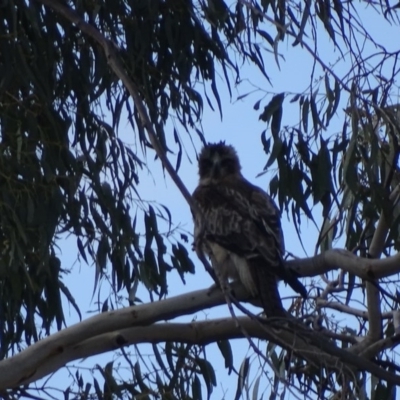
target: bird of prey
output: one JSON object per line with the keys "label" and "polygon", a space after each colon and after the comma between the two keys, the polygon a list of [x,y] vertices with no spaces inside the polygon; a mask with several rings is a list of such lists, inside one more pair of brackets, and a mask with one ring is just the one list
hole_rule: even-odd
{"label": "bird of prey", "polygon": [[202,251],[210,257],[215,271],[222,285],[229,280],[239,280],[251,295],[259,298],[267,317],[284,317],[288,315],[283,307],[278,290],[278,279],[283,280],[305,298],[308,294],[293,271],[286,268],[283,263],[284,243],[280,220],[280,212],[271,197],[260,188],[253,185],[243,177],[237,153],[233,147],[221,142],[205,145],[199,156],[199,183],[193,194],[193,200],[196,205],[193,211],[194,219],[194,246],[197,251]]}

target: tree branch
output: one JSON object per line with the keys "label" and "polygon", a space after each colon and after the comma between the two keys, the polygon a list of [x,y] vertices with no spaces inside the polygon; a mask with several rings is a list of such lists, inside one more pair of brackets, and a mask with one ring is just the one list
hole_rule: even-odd
{"label": "tree branch", "polygon": [[[334,302],[326,300],[320,298],[316,300],[317,306],[327,308],[333,309],[337,311],[345,313],[365,320],[369,320],[369,314],[367,310],[363,310],[357,309],[353,307],[348,306],[339,302]],[[389,319],[393,318],[393,312],[386,312],[381,315],[382,319]]]}
{"label": "tree branch", "polygon": [[289,269],[290,268],[297,272],[301,276],[307,277],[316,276],[325,273],[331,270],[342,269],[366,280],[370,280],[382,278],[390,276],[400,272],[400,253],[384,259],[371,259],[358,257],[349,251],[340,249],[332,249],[320,254],[316,256],[302,259],[287,260],[285,263]]}
{"label": "tree branch", "polygon": [[[64,366],[69,362],[114,350],[124,346],[143,343],[156,343],[174,341],[193,344],[204,345],[220,340],[231,340],[245,337],[243,331],[254,338],[275,341],[277,337],[281,346],[299,355],[308,362],[308,366],[312,365],[340,373],[353,374],[349,366],[351,365],[363,370],[367,370],[380,378],[396,384],[400,384],[400,377],[387,372],[367,359],[352,354],[328,342],[321,333],[315,332],[302,328],[298,331],[288,329],[282,326],[276,327],[276,321],[267,320],[262,324],[255,320],[247,317],[239,317],[187,323],[160,323],[147,326],[136,326],[101,334],[66,347],[61,353],[49,355],[47,359],[39,361],[41,357],[41,349],[36,346],[35,353],[29,354],[24,350],[22,358],[12,357],[9,367],[14,371],[19,373],[18,385],[25,385],[44,377]],[[22,375],[20,365],[29,361],[28,357],[35,359],[37,364],[33,374],[26,376]],[[0,391],[9,386],[0,374]],[[388,346],[387,340],[385,344],[377,343],[379,348]],[[101,314],[102,319],[107,319],[107,315]],[[322,348],[325,353],[320,353]],[[150,305],[156,307],[155,303]]]}
{"label": "tree branch", "polygon": [[[31,381],[41,367],[54,358],[62,357],[70,347],[96,336],[135,326],[142,326],[149,325],[161,320],[166,320],[179,316],[189,314],[225,303],[225,297],[223,293],[217,290],[210,291],[206,289],[152,303],[135,306],[100,314],[63,330],[30,346],[20,353],[11,358],[0,362],[0,390],[5,388],[18,386],[23,382]],[[310,275],[316,275],[334,269],[340,268],[349,271],[362,278],[387,276],[400,269],[400,255],[380,260],[359,258],[347,251],[341,250],[331,250],[312,258],[291,260],[286,263],[303,276]],[[301,338],[290,336],[286,340],[282,330],[277,336],[276,332],[271,338],[275,343],[281,339],[278,344],[284,347],[294,346],[302,356],[310,352],[310,342],[298,342]],[[232,286],[236,297],[240,302],[250,298],[241,285],[237,284]],[[339,358],[348,353],[331,345],[330,349],[323,349],[329,353],[332,350],[344,352]],[[319,347],[323,348],[327,343],[318,343]],[[355,361],[350,359],[345,361],[351,364]],[[306,335],[313,331],[302,331]],[[379,377],[378,371],[373,371],[375,375]],[[393,382],[394,377],[388,378]],[[312,362],[319,361],[312,358]],[[350,354],[355,359],[356,355]]]}
{"label": "tree branch", "polygon": [[[102,313],[56,333],[30,346],[16,355],[0,362],[0,390],[11,387],[16,387],[36,374],[37,369],[53,357],[61,357],[67,348],[95,336],[134,326],[146,326],[162,320],[166,320],[180,316],[189,314],[225,303],[225,298],[222,292],[218,290],[211,291],[204,289],[201,290],[159,301],[125,308],[118,310]],[[240,301],[249,297],[242,285],[234,285],[235,295]]]}
{"label": "tree branch", "polygon": [[[379,287],[376,279],[372,282],[366,281],[367,304],[367,308],[369,316],[369,324],[368,341],[373,343],[380,339],[381,339],[383,330],[382,325],[382,316]],[[385,246],[387,234],[389,229],[389,226],[386,220],[385,214],[381,209],[381,214],[369,248],[369,254],[371,258],[376,259],[380,258]],[[392,203],[398,195],[398,187],[389,195],[389,199]]]}

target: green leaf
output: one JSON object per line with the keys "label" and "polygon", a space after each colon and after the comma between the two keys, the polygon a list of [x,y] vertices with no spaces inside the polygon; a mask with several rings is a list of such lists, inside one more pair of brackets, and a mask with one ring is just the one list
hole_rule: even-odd
{"label": "green leaf", "polygon": [[142,393],[149,393],[150,391],[149,387],[145,384],[141,370],[139,362],[136,362],[134,366],[134,372],[137,383]]}
{"label": "green leaf", "polygon": [[287,182],[288,184],[290,196],[295,200],[297,209],[299,207],[304,211],[306,215],[309,219],[314,220],[310,209],[307,203],[307,199],[308,195],[305,194],[303,190],[303,183],[306,177],[305,173],[300,169],[297,162],[289,173],[290,180]]}
{"label": "green leaf", "polygon": [[312,118],[313,120],[314,136],[317,136],[319,129],[323,127],[323,124],[319,116],[315,100],[315,95],[312,95],[310,99],[310,105]]}
{"label": "green leaf", "polygon": [[261,139],[263,146],[264,151],[266,155],[268,155],[270,151],[271,139],[271,138],[266,139],[265,134],[266,134],[266,130],[264,130],[261,135]]}
{"label": "green leaf", "polygon": [[280,131],[282,116],[283,112],[283,108],[281,106],[280,108],[276,110],[273,114],[271,124],[271,129],[272,135],[273,137],[277,137]]}
{"label": "green leaf", "polygon": [[352,298],[354,287],[355,289],[355,275],[349,272],[347,273],[348,277],[348,284],[347,288],[345,304],[348,306]]}
{"label": "green leaf", "polygon": [[105,398],[103,396],[103,393],[98,382],[96,378],[93,378],[93,381],[96,394],[96,397],[101,400],[101,399]]}
{"label": "green leaf", "polygon": [[148,289],[152,290],[156,290],[156,288],[159,282],[158,275],[158,268],[156,258],[152,249],[146,246],[144,253],[144,261],[140,265],[140,275],[141,279]]}
{"label": "green leaf", "polygon": [[332,223],[335,223],[335,221],[331,221],[329,218],[325,218],[323,223],[319,237],[318,244],[320,248],[321,253],[332,249],[333,234],[333,230]]}
{"label": "green leaf", "polygon": [[222,355],[223,355],[225,362],[225,366],[228,370],[228,374],[230,374],[233,368],[233,358],[231,346],[229,341],[227,340],[219,340],[221,341],[217,341],[217,344]]}
{"label": "green leaf", "polygon": [[259,400],[258,394],[259,390],[260,381],[262,376],[260,375],[259,375],[256,380],[254,384],[252,398],[252,400]]}
{"label": "green leaf", "polygon": [[321,146],[317,156],[317,165],[316,178],[313,177],[313,193],[315,202],[321,202],[324,208],[323,211],[323,216],[327,217],[330,211],[331,204],[330,201],[330,194],[332,190],[333,186],[332,179],[332,167],[329,150],[328,151],[327,142],[321,139]]}
{"label": "green leaf", "polygon": [[283,143],[281,139],[278,136],[274,138],[274,142],[271,154],[268,160],[266,166],[265,164],[264,170],[265,170],[272,165],[281,153],[283,147]]}
{"label": "green leaf", "polygon": [[77,239],[77,244],[79,252],[87,264],[88,262],[88,261],[86,257],[86,253],[85,252],[84,247],[80,238],[78,236]]}
{"label": "green leaf", "polygon": [[275,197],[278,192],[279,184],[279,179],[277,175],[275,175],[271,180],[269,186],[269,191],[271,196],[274,197]]}
{"label": "green leaf", "polygon": [[301,94],[296,94],[290,101],[290,103],[293,103],[298,101],[301,96]]}
{"label": "green leaf", "polygon": [[280,94],[273,96],[273,97],[269,103],[264,107],[264,111],[260,114],[259,119],[263,120],[264,122],[268,122],[275,113],[276,117],[275,125],[276,125],[280,124],[280,120],[282,115],[282,105],[284,98],[285,94],[284,93],[280,93]]}
{"label": "green leaf", "polygon": [[196,360],[195,358],[196,363],[199,367],[207,388],[208,394],[209,397],[213,390],[214,389],[212,388],[216,386],[216,378],[214,369],[209,361],[196,357]]}
{"label": "green leaf", "polygon": [[258,111],[260,106],[261,100],[261,99],[259,100],[254,104],[253,109],[257,111],[257,109]]}
{"label": "green leaf", "polygon": [[105,271],[107,264],[107,256],[110,250],[110,249],[107,237],[103,236],[102,237],[98,245],[96,259],[96,264],[99,271],[101,273]]}
{"label": "green leaf", "polygon": [[384,384],[380,381],[372,392],[372,400],[393,400],[394,398],[389,387]]}
{"label": "green leaf", "polygon": [[237,388],[235,398],[235,400],[239,400],[244,392],[245,386],[248,379],[248,377],[250,369],[250,358],[246,357],[243,361],[240,368],[238,377]]}
{"label": "green leaf", "polygon": [[302,118],[303,128],[306,133],[307,133],[308,129],[308,119],[309,107],[310,103],[308,98],[306,98],[302,106]]}
{"label": "green leaf", "polygon": [[201,400],[203,399],[202,395],[201,384],[200,380],[197,375],[195,375],[192,382],[192,395],[194,400]]}
{"label": "green leaf", "polygon": [[293,44],[293,46],[295,46],[300,43],[302,43],[302,38],[304,34],[305,28],[308,20],[310,16],[311,0],[306,0],[304,3],[304,9],[301,22],[299,27],[299,31]]}
{"label": "green leaf", "polygon": [[172,246],[172,250],[174,257],[173,259],[171,258],[174,265],[181,273],[186,273],[188,272],[194,274],[195,272],[195,268],[194,264],[190,258],[189,257],[187,249],[180,243],[177,243],[177,245],[173,244]]}
{"label": "green leaf", "polygon": [[344,181],[351,191],[355,194],[358,192],[358,181],[357,168],[356,155],[357,149],[356,145],[357,137],[357,132],[354,132],[351,139],[347,150],[344,156],[343,175]]}
{"label": "green leaf", "polygon": [[331,118],[336,112],[340,102],[340,97],[341,93],[340,86],[339,82],[335,79],[334,96],[334,103],[331,111],[328,117],[329,121]]}
{"label": "green leaf", "polygon": [[256,29],[257,33],[265,39],[270,45],[272,48],[274,45],[274,41],[271,35],[267,32],[263,30],[259,29]]}
{"label": "green leaf", "polygon": [[[251,92],[247,93],[246,93],[238,96],[236,100],[237,101],[241,100],[245,98],[252,93],[249,93]],[[254,109],[256,109],[255,107]]]}

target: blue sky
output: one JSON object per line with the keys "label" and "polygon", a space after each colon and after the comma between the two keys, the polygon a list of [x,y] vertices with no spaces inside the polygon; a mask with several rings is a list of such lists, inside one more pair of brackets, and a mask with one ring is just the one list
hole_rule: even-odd
{"label": "blue sky", "polygon": [[[230,98],[223,81],[219,84],[223,113],[222,122],[218,112],[212,112],[206,105],[202,122],[204,134],[208,141],[224,140],[236,148],[242,164],[242,172],[248,180],[268,191],[269,184],[273,171],[256,178],[263,168],[267,160],[260,139],[260,133],[268,126],[258,119],[259,112],[253,110],[253,106],[256,101],[265,96],[260,108],[267,104],[273,93],[288,92],[295,93],[302,92],[309,87],[313,63],[312,58],[299,46],[293,48],[290,43],[294,40],[290,39],[280,44],[280,51],[286,59],[280,62],[280,71],[275,62],[272,54],[266,57],[267,70],[274,86],[271,86],[255,68],[244,65],[241,69],[243,82],[235,88],[233,98]],[[162,170],[158,161],[154,162],[154,154],[148,152],[147,160],[151,174],[145,170],[140,173],[140,192],[144,200],[156,200],[168,207],[173,216],[173,221],[191,232],[193,227],[189,208],[168,176],[164,179]],[[92,299],[95,271],[94,266],[80,265],[76,261],[75,239],[71,237],[60,243],[62,264],[67,268],[72,267],[72,273],[65,278],[65,282],[81,308],[83,318],[87,318],[97,311],[96,297]],[[391,27],[379,17],[381,22],[378,26],[375,10],[358,6],[363,24],[375,39],[390,50],[398,50],[399,41],[389,40],[394,37],[400,37],[400,30],[396,27]],[[218,386],[214,393],[216,399],[222,398],[225,392],[227,399],[233,398],[236,388],[236,377],[231,375],[228,379],[219,351],[215,346],[208,346],[207,355],[215,367],[218,379]],[[177,274],[170,274],[169,280],[170,296],[210,286],[212,281],[200,263],[196,261],[196,275],[187,277],[187,285],[183,285]],[[185,144],[189,157],[184,156],[179,173],[181,178],[191,192],[197,186],[197,168],[195,151],[186,133],[180,128],[180,134]],[[320,34],[319,41],[319,54],[327,64],[331,63],[336,74],[342,76],[349,68],[349,58],[340,59],[340,53],[333,51],[333,47],[324,32]],[[283,227],[287,250],[298,256],[306,256],[300,245],[295,229],[283,214]],[[302,225],[302,240],[308,256],[314,253],[318,232],[314,225],[305,221]],[[289,104],[290,95],[285,101],[282,126],[296,124],[299,120],[299,111],[296,105]],[[338,115],[326,130],[327,137],[333,135],[341,130],[344,116],[342,110],[346,105],[345,101],[338,110]],[[234,342],[235,367],[239,367],[249,347],[246,340]],[[222,306],[197,315],[197,320],[228,315],[227,306]],[[121,138],[136,150],[134,135],[128,124],[120,127]],[[103,365],[113,357],[110,353],[85,360],[85,366]],[[64,302],[68,326],[78,321],[76,313]],[[56,375],[51,384],[65,388],[65,371]],[[236,102],[237,97],[254,90],[255,85],[262,89]],[[321,69],[317,68],[313,81],[325,76]],[[290,290],[281,283],[280,288],[281,295],[289,294]],[[103,285],[101,300],[109,293],[107,285]],[[172,125],[166,128],[167,137],[172,137]],[[200,150],[200,142],[193,133],[196,149]],[[315,219],[320,222],[320,210],[316,208]],[[373,51],[372,47],[366,46],[363,55]],[[266,379],[260,386],[260,390],[268,386]],[[144,291],[139,291],[139,296],[143,296],[143,300],[147,299]],[[324,93],[324,85],[322,80],[320,90]],[[189,316],[186,320],[190,321],[193,317]],[[191,259],[196,260],[195,254]],[[73,365],[80,365],[78,361]],[[142,158],[146,156],[139,153]]]}

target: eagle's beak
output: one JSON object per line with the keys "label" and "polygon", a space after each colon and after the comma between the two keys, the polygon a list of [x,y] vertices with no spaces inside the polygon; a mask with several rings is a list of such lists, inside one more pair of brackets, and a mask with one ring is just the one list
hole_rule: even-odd
{"label": "eagle's beak", "polygon": [[219,160],[218,160],[214,162],[211,171],[211,177],[216,178],[218,178],[220,174],[220,165]]}

